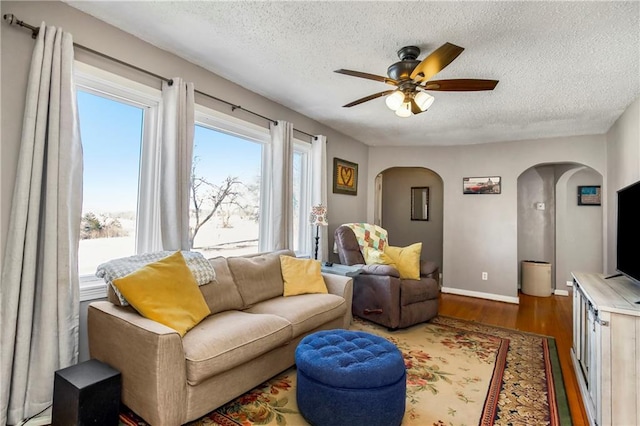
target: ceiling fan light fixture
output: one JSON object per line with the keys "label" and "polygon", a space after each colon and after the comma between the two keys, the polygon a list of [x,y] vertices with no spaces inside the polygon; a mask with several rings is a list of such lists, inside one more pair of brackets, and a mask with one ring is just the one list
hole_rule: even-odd
{"label": "ceiling fan light fixture", "polygon": [[385,102],[389,109],[393,110],[394,111],[398,110],[402,105],[405,99],[405,95],[402,91],[398,90],[396,90],[388,96],[385,100]]}
{"label": "ceiling fan light fixture", "polygon": [[435,99],[435,98],[427,93],[420,91],[415,94],[414,99],[414,100],[418,106],[421,110],[422,111],[426,111],[433,103]]}
{"label": "ceiling fan light fixture", "polygon": [[432,52],[421,61],[417,59],[420,54],[420,49],[415,46],[406,46],[398,51],[399,61],[388,67],[387,72],[388,77],[358,71],[343,69],[334,70],[336,73],[381,82],[393,86],[394,89],[386,90],[366,96],[344,105],[345,108],[355,106],[382,97],[386,97],[385,104],[400,117],[407,117],[424,112],[434,103],[434,96],[422,91],[466,92],[473,91],[485,91],[494,90],[499,80],[471,79],[457,79],[431,80],[434,76],[445,68],[463,52],[464,48],[447,42]]}
{"label": "ceiling fan light fixture", "polygon": [[401,105],[395,112],[397,116],[404,118],[410,117],[413,114],[411,110],[411,103],[409,102],[405,102],[401,104]]}

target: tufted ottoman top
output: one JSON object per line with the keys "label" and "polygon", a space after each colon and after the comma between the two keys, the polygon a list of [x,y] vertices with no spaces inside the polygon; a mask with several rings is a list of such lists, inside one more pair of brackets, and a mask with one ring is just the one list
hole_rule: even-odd
{"label": "tufted ottoman top", "polygon": [[312,379],[325,384],[336,387],[355,389],[376,388],[395,383],[405,376],[405,367],[402,355],[396,346],[384,338],[365,332],[337,329],[317,332],[307,336],[301,341],[296,350],[296,364],[298,369]]}

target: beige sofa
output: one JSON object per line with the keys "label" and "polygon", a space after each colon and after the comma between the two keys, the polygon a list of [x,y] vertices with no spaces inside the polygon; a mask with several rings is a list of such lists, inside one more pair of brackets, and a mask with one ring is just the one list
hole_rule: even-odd
{"label": "beige sofa", "polygon": [[294,365],[294,352],[299,341],[308,334],[323,329],[348,328],[351,320],[352,282],[348,277],[322,274],[330,294],[311,294],[283,297],[283,281],[280,269],[279,254],[294,255],[286,251],[249,256],[211,259],[217,278],[200,288],[212,313],[181,338],[175,330],[141,316],[131,306],[121,307],[114,293],[109,291],[109,301],[94,302],[89,305],[88,320],[90,355],[114,367],[122,373],[122,402],[153,426],[180,425],[200,417]]}

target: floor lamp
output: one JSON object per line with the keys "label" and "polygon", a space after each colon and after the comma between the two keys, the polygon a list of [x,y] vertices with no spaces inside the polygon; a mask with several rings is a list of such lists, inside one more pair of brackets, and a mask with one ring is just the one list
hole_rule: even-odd
{"label": "floor lamp", "polygon": [[319,205],[312,206],[310,216],[310,224],[316,226],[315,246],[315,250],[314,259],[317,260],[318,258],[319,234],[319,230],[320,226],[328,226],[327,219],[327,208],[322,204],[317,204]]}

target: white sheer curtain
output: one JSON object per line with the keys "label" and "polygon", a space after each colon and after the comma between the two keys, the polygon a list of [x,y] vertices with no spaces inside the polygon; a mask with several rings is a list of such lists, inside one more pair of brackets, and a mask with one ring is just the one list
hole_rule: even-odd
{"label": "white sheer curtain", "polygon": [[[327,205],[327,170],[326,147],[326,136],[320,135],[316,135],[312,143],[312,168],[313,172],[312,185],[312,193],[311,195],[312,205],[322,204],[327,207],[327,222],[331,224],[331,212]],[[319,248],[319,260],[328,261],[328,226],[321,226],[319,229],[320,233]]]}
{"label": "white sheer curtain", "polygon": [[172,84],[163,81],[159,133],[154,146],[147,146],[142,154],[139,215],[137,234],[137,252],[141,253],[162,250],[189,250],[189,203],[194,131],[194,85],[179,78],[172,78]]}
{"label": "white sheer curtain", "polygon": [[33,52],[26,97],[22,137],[3,267],[1,290],[0,391],[0,424],[17,424],[23,419],[38,413],[52,403],[54,371],[78,362],[78,248],[82,199],[82,153],[73,76],[73,42],[70,34],[54,27],[47,27],[42,23]]}
{"label": "white sheer curtain", "polygon": [[266,148],[265,163],[262,170],[269,170],[273,171],[263,179],[264,188],[261,206],[261,222],[259,244],[259,251],[269,251],[283,249],[291,249],[293,245],[293,185],[292,181],[293,169],[293,125],[285,121],[278,121],[276,124],[272,123],[270,127],[271,142]]}

